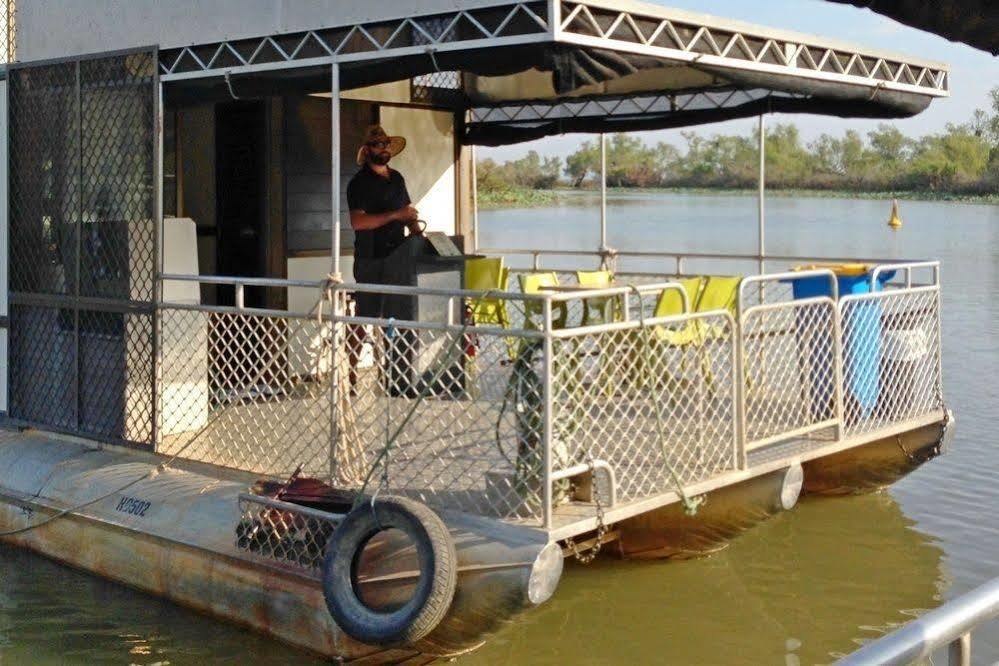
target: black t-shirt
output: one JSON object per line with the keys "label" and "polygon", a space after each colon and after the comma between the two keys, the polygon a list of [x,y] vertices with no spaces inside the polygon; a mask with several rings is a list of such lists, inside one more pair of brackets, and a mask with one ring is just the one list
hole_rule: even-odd
{"label": "black t-shirt", "polygon": [[[351,179],[347,188],[347,201],[349,210],[362,210],[370,214],[380,214],[401,208],[411,203],[404,179],[400,173],[390,168],[388,179],[376,174],[366,164]],[[396,219],[377,229],[355,231],[355,257],[364,259],[371,258],[377,259],[386,257],[403,242],[405,225]]]}

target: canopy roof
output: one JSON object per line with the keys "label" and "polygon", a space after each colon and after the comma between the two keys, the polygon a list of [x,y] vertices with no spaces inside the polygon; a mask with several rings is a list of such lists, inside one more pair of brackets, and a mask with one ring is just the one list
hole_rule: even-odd
{"label": "canopy roof", "polygon": [[999,5],[993,0],[829,0],[836,2],[870,9],[910,26],[940,35],[952,41],[959,41],[999,56]]}
{"label": "canopy roof", "polygon": [[755,115],[768,111],[817,113],[840,116],[894,118],[922,112],[934,97],[948,95],[948,68],[944,64],[629,0],[548,0],[493,2],[458,2],[451,10],[366,23],[319,28],[309,31],[185,47],[161,51],[161,73],[165,80],[198,80],[209,87],[222,88],[218,76],[230,72],[242,91],[290,86],[330,90],[325,64],[338,63],[341,90],[416,77],[428,96],[468,112],[462,138],[465,143],[502,145],[570,131],[600,132],[677,127]]}

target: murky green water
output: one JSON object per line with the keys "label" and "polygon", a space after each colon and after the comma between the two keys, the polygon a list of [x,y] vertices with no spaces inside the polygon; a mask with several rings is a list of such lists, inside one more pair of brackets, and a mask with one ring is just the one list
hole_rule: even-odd
{"label": "murky green water", "polygon": [[[999,206],[906,202],[902,206],[905,229],[894,235],[884,226],[889,208],[885,202],[811,199],[773,199],[768,202],[768,253],[941,258],[944,262],[944,341],[946,398],[958,417],[958,434],[952,453],[923,467],[883,494],[810,501],[750,531],[713,557],[683,562],[653,563],[599,562],[589,567],[569,567],[553,600],[502,631],[478,652],[459,660],[460,664],[530,663],[551,664],[821,664],[919,613],[999,574],[999,456],[991,420],[999,400]],[[259,636],[0,545],[0,664],[311,663],[310,658]],[[753,252],[755,248],[755,202],[752,198],[661,195],[614,197],[609,208],[610,244],[619,249]],[[479,216],[484,245],[592,248],[598,238],[596,207],[581,196],[567,205],[545,209],[488,211]],[[975,635],[976,664],[999,662],[999,626],[991,625]]]}

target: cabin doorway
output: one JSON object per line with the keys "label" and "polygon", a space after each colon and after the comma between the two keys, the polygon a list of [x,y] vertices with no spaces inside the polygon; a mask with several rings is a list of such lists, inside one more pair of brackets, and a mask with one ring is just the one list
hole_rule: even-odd
{"label": "cabin doorway", "polygon": [[[217,232],[216,257],[218,274],[228,276],[261,277],[266,275],[267,237],[265,222],[265,209],[267,198],[266,167],[266,110],[263,101],[235,101],[216,106],[216,216]],[[250,307],[266,307],[264,289],[248,287],[245,292],[245,306]],[[233,290],[221,290],[218,295],[219,305],[234,305]]]}

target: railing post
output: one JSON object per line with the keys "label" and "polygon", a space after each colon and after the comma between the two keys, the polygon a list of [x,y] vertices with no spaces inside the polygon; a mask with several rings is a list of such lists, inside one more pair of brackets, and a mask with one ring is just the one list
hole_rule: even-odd
{"label": "railing post", "polygon": [[734,360],[736,366],[734,370],[735,384],[735,402],[734,409],[735,443],[738,468],[744,469],[748,468],[747,441],[746,404],[747,399],[745,359],[744,326],[745,314],[740,306],[733,320]]}
{"label": "railing post", "polygon": [[843,337],[842,314],[841,307],[844,301],[834,301],[832,304],[834,360],[834,408],[835,412],[837,441],[842,441],[845,435],[844,392],[845,393],[843,363]]}
{"label": "railing post", "polygon": [[234,286],[235,292],[235,306],[237,310],[241,310],[245,309],[245,288],[243,284],[237,281]]}
{"label": "railing post", "polygon": [[546,529],[550,529],[552,524],[552,498],[553,492],[552,483],[552,449],[554,426],[553,363],[553,355],[554,349],[552,331],[552,303],[550,297],[546,297],[543,303],[543,365],[544,369],[543,390],[543,475],[542,483],[543,495],[543,524]]}
{"label": "railing post", "polygon": [[950,666],[971,666],[971,632],[966,632],[948,645],[948,661]]}

